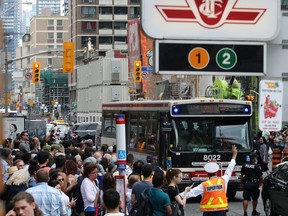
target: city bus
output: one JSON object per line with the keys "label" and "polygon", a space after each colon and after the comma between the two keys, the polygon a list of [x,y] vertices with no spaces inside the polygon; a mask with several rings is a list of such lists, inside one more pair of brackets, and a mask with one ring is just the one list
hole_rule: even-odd
{"label": "city bus", "polygon": [[126,124],[126,140],[127,152],[133,154],[136,160],[140,159],[145,161],[147,155],[153,155],[159,166],[166,170],[168,168],[179,168],[183,173],[183,178],[181,187],[189,186],[193,183],[196,185],[207,179],[207,175],[204,170],[204,165],[209,161],[217,161],[220,167],[218,175],[224,174],[226,168],[231,159],[231,151],[232,145],[236,146],[238,150],[237,163],[229,183],[228,191],[228,195],[233,196],[240,190],[240,171],[242,166],[252,149],[252,142],[250,134],[251,129],[252,105],[251,101],[212,99],[203,99],[179,100],[163,101],[136,101],[107,103],[102,105],[102,131],[101,144],[116,145],[116,116],[119,114],[125,114]]}

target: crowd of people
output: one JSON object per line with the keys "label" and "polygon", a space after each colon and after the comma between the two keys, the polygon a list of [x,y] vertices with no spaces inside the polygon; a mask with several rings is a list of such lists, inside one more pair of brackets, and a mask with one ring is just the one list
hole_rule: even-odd
{"label": "crowd of people", "polygon": [[[173,204],[177,204],[179,211],[177,215],[184,215],[184,209],[189,192],[194,189],[187,187],[183,192],[179,191],[178,187],[183,177],[181,170],[177,169],[162,170],[155,162],[153,156],[148,156],[144,162],[140,160],[134,161],[134,154],[128,154],[126,158],[126,168],[124,173],[127,184],[127,189],[125,192],[125,201],[120,199],[118,192],[116,191],[115,176],[120,174],[116,164],[117,157],[116,152],[116,146],[102,145],[100,150],[93,149],[93,140],[85,140],[75,145],[68,139],[57,144],[50,142],[51,145],[46,144],[42,145],[37,137],[31,138],[25,130],[14,140],[5,139],[2,144],[1,152],[2,172],[4,188],[1,194],[1,198],[5,204],[7,215],[23,215],[19,212],[30,212],[29,215],[63,215],[67,216],[74,215],[128,215],[135,204],[141,200],[140,194],[145,189],[152,188],[149,191],[149,198],[153,207],[153,215],[171,215],[173,211]],[[165,190],[162,189],[165,183]]]}
{"label": "crowd of people", "polygon": [[[136,203],[141,201],[141,194],[144,189],[149,189],[148,196],[153,208],[153,215],[184,215],[184,207],[188,198],[202,195],[202,200],[199,207],[204,213],[203,215],[226,215],[228,207],[226,195],[227,185],[235,164],[237,152],[236,148],[232,147],[232,159],[223,177],[217,177],[216,174],[219,168],[217,164],[209,163],[204,167],[210,179],[195,187],[186,187],[183,191],[179,191],[178,186],[181,182],[183,177],[181,170],[174,168],[165,171],[156,165],[153,156],[147,156],[145,163],[140,160],[135,161],[132,154],[127,154],[126,161],[125,177],[127,184],[124,200],[120,200],[120,195],[116,190],[115,177],[119,172],[116,163],[117,158],[115,146],[104,145],[98,150],[93,149],[93,140],[86,140],[76,144],[67,139],[59,143],[49,141],[50,145],[41,143],[37,137],[29,138],[28,132],[24,131],[14,140],[6,139],[2,142],[1,154],[2,172],[4,188],[1,194],[1,198],[5,204],[7,215],[22,215],[18,212],[25,211],[31,215],[87,215],[128,215]],[[260,215],[256,210],[259,193],[259,186],[263,180],[262,172],[269,171],[267,164],[269,160],[269,148],[280,148],[285,149],[287,144],[286,138],[287,130],[280,133],[272,133],[268,135],[268,142],[266,142],[265,134],[259,131],[254,141],[254,148],[255,154],[250,155],[250,161],[242,165],[241,176],[244,189],[243,198],[244,215],[247,215],[248,200],[253,199],[253,210],[252,215]],[[220,209],[214,206],[221,206],[217,203],[206,205],[211,196],[220,196],[223,202]],[[213,192],[213,188],[217,188],[217,193]],[[261,161],[259,166],[255,165]],[[178,213],[175,211],[176,205]]]}

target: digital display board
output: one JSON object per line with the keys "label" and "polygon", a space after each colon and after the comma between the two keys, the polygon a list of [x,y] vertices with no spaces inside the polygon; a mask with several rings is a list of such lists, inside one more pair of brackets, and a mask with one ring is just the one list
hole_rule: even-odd
{"label": "digital display board", "polygon": [[223,103],[202,103],[200,104],[181,104],[173,105],[171,108],[171,115],[174,116],[178,116],[197,115],[241,115],[248,116],[252,115],[252,112],[251,105],[243,104]]}
{"label": "digital display board", "polygon": [[253,76],[262,76],[266,74],[266,56],[267,48],[264,43],[256,42],[255,43],[241,42],[234,43],[228,42],[219,42],[191,41],[191,43],[186,41],[167,41],[156,41],[155,46],[155,72],[161,74],[172,74],[203,75],[233,75],[240,76],[238,75]]}

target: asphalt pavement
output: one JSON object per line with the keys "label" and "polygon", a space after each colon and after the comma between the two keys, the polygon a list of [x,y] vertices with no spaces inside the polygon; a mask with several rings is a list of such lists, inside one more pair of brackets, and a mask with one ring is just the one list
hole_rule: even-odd
{"label": "asphalt pavement", "polygon": [[[239,216],[244,215],[242,203],[243,200],[242,195],[243,192],[237,192],[237,193],[234,199],[228,200],[229,207],[229,211],[227,214],[227,216]],[[199,207],[199,205],[200,199],[198,199],[192,198],[194,199],[189,199],[189,202],[186,204],[185,209],[185,216],[202,216],[202,212],[200,212]],[[258,202],[257,211],[261,213],[261,216],[265,216],[264,209],[261,197],[261,194],[258,200]],[[252,202],[250,202],[248,206],[248,212],[247,210],[248,216],[251,216],[252,210]]]}

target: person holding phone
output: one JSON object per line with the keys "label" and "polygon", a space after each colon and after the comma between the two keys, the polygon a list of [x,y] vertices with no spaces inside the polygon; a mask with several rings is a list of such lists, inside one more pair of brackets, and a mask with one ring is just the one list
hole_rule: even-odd
{"label": "person holding phone", "polygon": [[[166,173],[166,178],[168,185],[167,191],[166,192],[170,198],[173,215],[180,216],[184,216],[184,209],[186,202],[187,197],[187,193],[190,191],[191,187],[186,187],[184,191],[184,194],[183,199],[180,197],[179,193],[178,186],[181,182],[183,177],[183,175],[180,169],[175,169],[170,168]],[[173,211],[178,211],[178,208],[176,209],[177,206],[179,206],[179,212],[175,212]]]}

